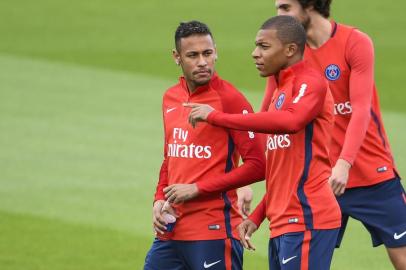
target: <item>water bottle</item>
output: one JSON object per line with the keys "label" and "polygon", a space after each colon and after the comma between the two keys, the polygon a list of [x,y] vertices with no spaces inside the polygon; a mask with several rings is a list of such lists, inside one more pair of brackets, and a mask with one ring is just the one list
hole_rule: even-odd
{"label": "water bottle", "polygon": [[163,209],[162,216],[165,221],[166,222],[167,222],[166,228],[167,228],[164,234],[158,234],[158,238],[165,241],[167,240],[171,240],[171,239],[173,235],[174,227],[176,223],[176,217],[165,210],[166,208],[170,207],[168,202],[165,202]]}

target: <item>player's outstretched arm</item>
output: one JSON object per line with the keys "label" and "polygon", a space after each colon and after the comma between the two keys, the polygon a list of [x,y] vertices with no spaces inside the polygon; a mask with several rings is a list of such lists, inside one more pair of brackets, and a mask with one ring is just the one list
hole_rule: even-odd
{"label": "player's outstretched arm", "polygon": [[184,105],[192,108],[189,118],[191,123],[195,124],[200,121],[205,121],[214,125],[232,129],[265,133],[295,133],[301,130],[319,114],[322,109],[324,103],[327,90],[327,86],[325,82],[319,82],[313,81],[311,82],[305,82],[298,84],[295,97],[291,103],[283,110],[256,113],[242,114],[230,114],[217,111],[205,104],[189,103]]}
{"label": "player's outstretched arm", "polygon": [[[228,172],[209,179],[203,179],[193,184],[178,184],[172,185],[164,189],[165,195],[170,202],[179,203],[192,199],[197,196],[223,192],[245,186],[255,182],[265,179],[265,170],[266,164],[262,138],[249,130],[248,132],[229,129],[228,132],[243,161],[242,165],[235,168],[233,165]],[[229,89],[229,91],[224,91],[221,95],[222,99],[223,110],[227,112],[243,114],[253,112],[252,108],[243,95],[234,89]],[[209,111],[213,109],[208,105],[203,106]]]}

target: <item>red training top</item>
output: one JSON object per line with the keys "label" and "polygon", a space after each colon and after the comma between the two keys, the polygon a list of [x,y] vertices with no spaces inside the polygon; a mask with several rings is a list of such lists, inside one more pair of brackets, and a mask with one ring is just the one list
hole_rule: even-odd
{"label": "red training top", "polygon": [[[333,166],[339,158],[346,160],[352,165],[347,186],[348,188],[373,185],[394,178],[396,170],[387,136],[383,125],[377,92],[374,80],[374,51],[372,42],[368,36],[354,28],[332,22],[332,31],[331,38],[319,48],[315,49],[306,46],[304,58],[327,79],[334,99],[335,124],[330,156]],[[269,101],[275,88],[275,78],[269,78],[265,97],[263,103],[265,109]]]}
{"label": "red training top", "polygon": [[[209,114],[208,121],[214,125],[243,130],[252,130],[256,132],[268,133],[267,148],[266,193],[264,201],[266,205],[266,216],[270,221],[271,237],[276,237],[282,234],[313,229],[331,229],[341,227],[341,214],[334,195],[327,181],[331,173],[331,167],[328,155],[328,149],[330,142],[333,125],[333,100],[327,84],[317,71],[311,68],[302,61],[281,71],[278,78],[278,84],[270,104],[266,112],[245,115],[227,114],[215,111]],[[259,217],[253,220],[262,220],[265,207],[261,204],[262,211],[257,210],[253,213],[259,213]]]}
{"label": "red training top", "polygon": [[[237,196],[235,188],[249,184],[256,181],[264,179],[265,167],[265,157],[259,136],[251,132],[244,132],[215,127],[206,123],[199,123],[195,129],[187,122],[190,109],[183,106],[184,102],[206,103],[218,110],[230,113],[245,113],[252,112],[252,108],[243,95],[229,83],[221,79],[215,73],[209,84],[197,88],[194,93],[190,94],[185,79],[181,77],[179,83],[168,89],[164,95],[162,104],[165,137],[164,152],[164,160],[162,164],[155,196],[155,200],[165,200],[163,189],[167,186],[178,183],[188,184],[197,183],[199,190],[199,197],[184,203],[174,206],[179,216],[175,225],[172,240],[202,240],[223,239],[233,237],[239,239],[236,227],[242,220],[237,207]],[[237,168],[240,154],[244,162],[241,166]]]}

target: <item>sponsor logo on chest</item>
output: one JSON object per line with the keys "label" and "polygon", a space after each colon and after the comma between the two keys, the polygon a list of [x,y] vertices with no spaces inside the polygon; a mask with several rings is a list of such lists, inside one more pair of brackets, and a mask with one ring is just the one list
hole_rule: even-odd
{"label": "sponsor logo on chest", "polygon": [[337,115],[342,115],[351,114],[352,112],[352,107],[350,101],[345,101],[347,102],[338,103],[334,104],[334,114]]}
{"label": "sponsor logo on chest", "polygon": [[188,144],[186,143],[189,135],[189,131],[181,128],[173,128],[172,134],[173,142],[168,144],[167,154],[169,157],[188,158],[206,159],[210,159],[212,155],[211,146],[196,145],[192,143]]}
{"label": "sponsor logo on chest", "polygon": [[291,141],[289,135],[290,134],[284,134],[282,135],[269,135],[267,142],[267,149],[271,151],[274,150],[282,148],[286,148],[290,146],[291,145]]}

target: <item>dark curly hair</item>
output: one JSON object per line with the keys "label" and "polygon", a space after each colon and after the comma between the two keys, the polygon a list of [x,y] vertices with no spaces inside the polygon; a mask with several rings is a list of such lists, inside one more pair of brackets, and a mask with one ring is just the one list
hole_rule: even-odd
{"label": "dark curly hair", "polygon": [[308,7],[313,6],[314,10],[315,10],[323,16],[323,17],[328,18],[330,15],[330,7],[332,0],[298,0],[298,1],[303,8],[307,8]]}
{"label": "dark curly hair", "polygon": [[207,25],[201,22],[194,20],[186,22],[181,22],[177,28],[175,34],[175,42],[176,50],[180,52],[180,42],[181,38],[185,38],[194,35],[210,35],[213,40],[212,32],[211,34],[211,32]]}

